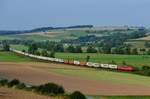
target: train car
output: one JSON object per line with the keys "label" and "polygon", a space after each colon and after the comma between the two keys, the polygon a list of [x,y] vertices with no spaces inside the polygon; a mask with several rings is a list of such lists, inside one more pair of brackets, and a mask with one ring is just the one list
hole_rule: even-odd
{"label": "train car", "polygon": [[100,67],[100,64],[98,63],[93,63],[93,67],[98,68]]}
{"label": "train car", "polygon": [[73,65],[74,64],[74,60],[69,60],[69,64]]}
{"label": "train car", "polygon": [[69,64],[69,60],[64,60],[64,64]]}
{"label": "train car", "polygon": [[58,59],[59,64],[60,63],[64,63],[64,60],[62,59]]}
{"label": "train car", "polygon": [[117,65],[109,64],[109,68],[112,69],[117,69]]}
{"label": "train car", "polygon": [[80,61],[80,65],[82,66],[86,66],[87,62]]}
{"label": "train car", "polygon": [[93,67],[93,63],[91,62],[87,62],[86,66],[91,67]]}
{"label": "train car", "polygon": [[117,69],[123,71],[134,71],[134,67],[130,66],[117,66]]}
{"label": "train car", "polygon": [[80,61],[78,61],[74,60],[74,65],[80,65]]}
{"label": "train car", "polygon": [[100,64],[100,67],[105,68],[109,68],[109,64]]}
{"label": "train car", "polygon": [[53,58],[48,58],[48,61],[53,61],[55,59]]}

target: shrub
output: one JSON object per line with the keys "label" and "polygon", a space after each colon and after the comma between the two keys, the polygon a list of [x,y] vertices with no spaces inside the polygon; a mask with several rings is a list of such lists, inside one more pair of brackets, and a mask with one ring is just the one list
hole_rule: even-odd
{"label": "shrub", "polygon": [[26,87],[27,86],[23,83],[21,83],[16,86],[18,89],[25,89]]}
{"label": "shrub", "polygon": [[0,86],[4,86],[8,84],[8,80],[7,79],[3,79],[1,80],[0,81]]}
{"label": "shrub", "polygon": [[148,76],[150,76],[150,69],[146,71],[145,70],[145,75]]}
{"label": "shrub", "polygon": [[8,83],[8,87],[11,87],[16,86],[20,84],[20,81],[16,79],[13,80]]}
{"label": "shrub", "polygon": [[146,71],[150,69],[150,67],[148,66],[143,66],[142,69],[144,71]]}
{"label": "shrub", "polygon": [[70,95],[70,99],[86,99],[86,98],[81,92],[77,91],[76,91]]}
{"label": "shrub", "polygon": [[36,91],[42,94],[51,95],[55,94],[54,95],[60,94],[64,94],[64,92],[65,92],[63,87],[55,84],[53,83],[48,83],[44,85],[39,85],[41,86],[37,87]]}

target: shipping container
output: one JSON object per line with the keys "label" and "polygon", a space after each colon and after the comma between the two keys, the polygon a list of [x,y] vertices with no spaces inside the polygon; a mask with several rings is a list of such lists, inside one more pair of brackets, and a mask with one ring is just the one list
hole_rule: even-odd
{"label": "shipping container", "polygon": [[91,62],[87,62],[87,64],[85,64],[89,67],[93,67],[93,63]]}
{"label": "shipping container", "polygon": [[69,61],[68,60],[64,60],[65,65],[66,64],[69,64]]}
{"label": "shipping container", "polygon": [[75,66],[76,65],[80,65],[80,61],[74,61]]}
{"label": "shipping container", "polygon": [[100,65],[99,63],[93,63],[93,67],[97,68],[101,66]]}
{"label": "shipping container", "polygon": [[87,62],[81,62],[80,60],[80,65],[82,66],[86,66]]}
{"label": "shipping container", "polygon": [[112,69],[117,69],[117,65],[115,65],[109,64],[109,68]]}
{"label": "shipping container", "polygon": [[74,61],[73,60],[69,60],[69,64],[74,64]]}
{"label": "shipping container", "polygon": [[100,67],[105,68],[109,68],[109,64],[100,64]]}

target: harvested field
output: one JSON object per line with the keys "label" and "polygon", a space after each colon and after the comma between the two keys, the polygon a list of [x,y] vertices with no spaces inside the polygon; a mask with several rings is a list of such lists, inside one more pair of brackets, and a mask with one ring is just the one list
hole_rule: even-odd
{"label": "harvested field", "polygon": [[15,89],[11,89],[2,87],[0,87],[0,99],[64,99],[60,97],[51,97],[38,95],[32,92],[24,91]]}
{"label": "harvested field", "polygon": [[[78,70],[89,72],[89,70],[95,70],[93,69],[89,69],[77,67],[68,66],[64,65],[48,63],[34,62],[15,63],[13,62],[0,62],[0,76],[12,79],[16,78],[22,81],[30,84],[34,84],[36,85],[45,83],[49,82],[53,82],[64,86],[64,87],[68,92],[72,92],[73,91],[78,90],[84,93],[84,94],[93,95],[150,95],[150,86],[136,83],[137,84],[131,84],[124,82],[126,83],[121,82],[121,83],[114,80],[110,81],[109,79],[107,82],[107,78],[111,78],[114,76],[112,75],[111,77],[102,74],[105,72],[95,71],[96,72],[100,72],[102,76],[106,76],[105,77],[106,80],[102,79],[93,79],[88,77],[82,76],[65,75],[54,71],[50,71],[49,69],[55,69],[76,70],[76,74],[78,74]],[[140,81],[139,78],[135,78],[137,81],[142,82],[143,78],[142,77]],[[129,77],[128,79],[130,82],[130,78],[131,80],[133,79]],[[148,79],[147,83],[149,83],[150,80]]]}

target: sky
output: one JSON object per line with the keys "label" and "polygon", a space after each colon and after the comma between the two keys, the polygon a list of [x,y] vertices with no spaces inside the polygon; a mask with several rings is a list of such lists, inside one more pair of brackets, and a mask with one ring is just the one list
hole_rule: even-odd
{"label": "sky", "polygon": [[56,26],[66,26],[79,25],[90,24],[98,26],[111,25],[124,25],[141,26],[145,26],[150,27],[150,12],[149,14],[150,6],[150,0],[0,0],[0,30],[20,30],[31,29],[39,27]]}

